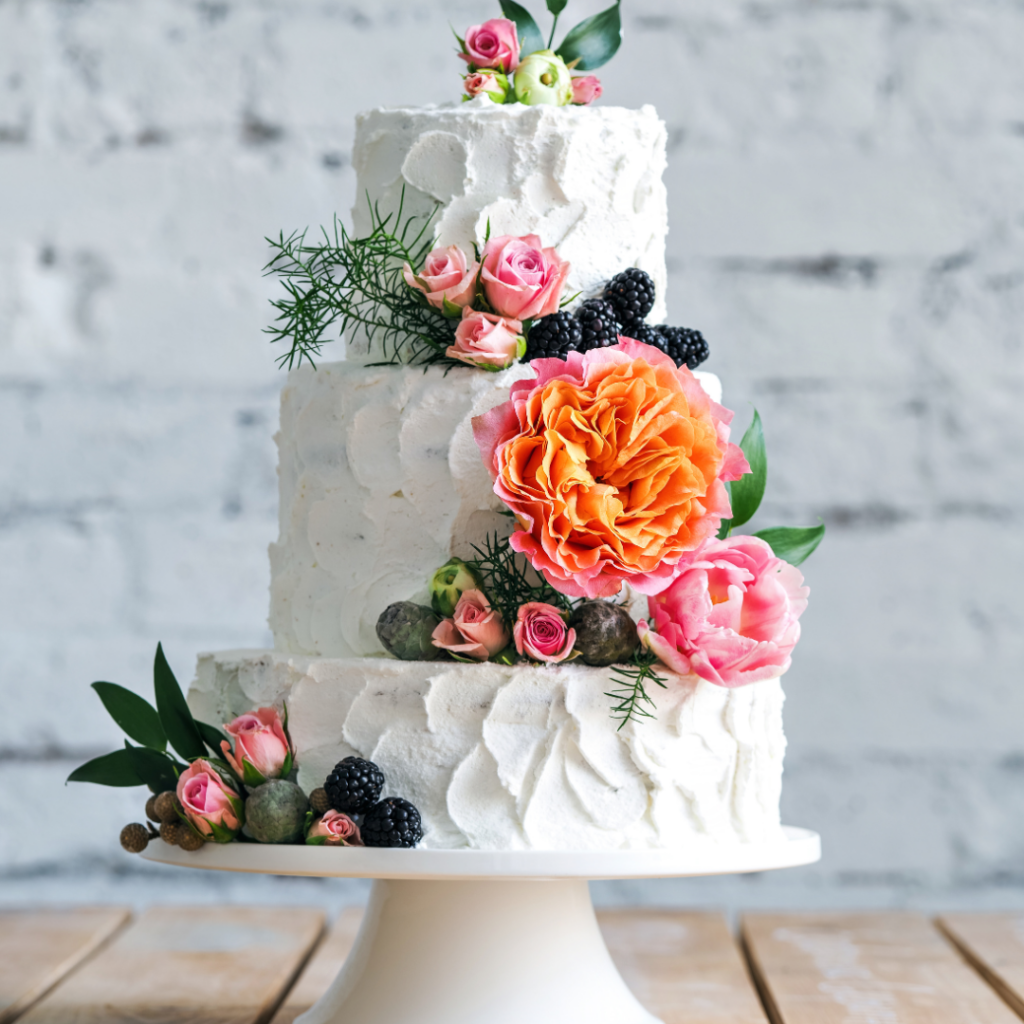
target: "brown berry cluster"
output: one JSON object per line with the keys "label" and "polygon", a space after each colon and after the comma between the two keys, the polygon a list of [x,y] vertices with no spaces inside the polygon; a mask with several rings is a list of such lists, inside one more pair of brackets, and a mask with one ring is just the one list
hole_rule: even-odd
{"label": "brown berry cluster", "polygon": [[200,849],[205,842],[183,818],[181,805],[174,791],[168,790],[149,797],[144,808],[148,824],[133,823],[126,825],[119,836],[122,848],[131,853],[140,853],[147,848],[150,841],[158,837],[168,844],[190,852]]}

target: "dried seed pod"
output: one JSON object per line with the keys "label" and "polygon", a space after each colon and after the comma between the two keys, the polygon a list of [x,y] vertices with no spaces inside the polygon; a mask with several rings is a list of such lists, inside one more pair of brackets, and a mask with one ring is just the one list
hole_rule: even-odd
{"label": "dried seed pod", "polygon": [[150,835],[145,825],[138,823],[130,823],[123,828],[120,834],[120,843],[127,852],[134,853],[141,853],[148,845]]}

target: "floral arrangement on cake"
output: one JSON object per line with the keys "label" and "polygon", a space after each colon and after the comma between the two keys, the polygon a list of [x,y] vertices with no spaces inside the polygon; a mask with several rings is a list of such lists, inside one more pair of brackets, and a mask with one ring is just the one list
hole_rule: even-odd
{"label": "floral arrangement on cake", "polygon": [[375,763],[350,755],[337,764],[321,787],[307,794],[296,784],[296,752],[287,728],[287,708],[262,707],[239,716],[220,729],[194,718],[159,643],[154,662],[155,707],[130,689],[106,681],[92,684],[108,712],[127,735],[124,748],[91,760],[73,771],[67,780],[117,787],[146,786],[151,791],[145,805],[146,824],[131,822],[121,831],[120,842],[128,852],[141,853],[154,838],[194,853],[208,843],[246,842],[340,846],[414,847],[423,836],[419,810],[402,797],[381,798],[386,778]]}
{"label": "floral arrangement on cake", "polygon": [[[692,373],[659,349],[622,335],[615,345],[533,361],[534,378],[512,382],[508,401],[473,421],[475,438],[498,495],[516,525],[508,538],[493,537],[472,561],[450,560],[430,581],[431,607],[401,601],[384,609],[376,629],[386,651],[405,659],[556,663],[579,657],[589,665],[616,665],[613,714],[624,723],[650,714],[646,682],[667,685],[654,666],[659,661],[679,675],[694,675],[720,687],[742,686],[778,676],[788,669],[809,592],[797,567],[820,543],[825,527],[768,529],[750,536],[731,533],[754,517],[764,494],[768,466],[758,413],[738,446],[729,439],[733,413],[710,399]],[[649,598],[649,619],[635,623],[619,600],[626,585]]]}
{"label": "floral arrangement on cake", "polygon": [[592,75],[575,75],[574,71],[594,71],[613,57],[621,43],[621,23],[619,3],[583,21],[570,30],[558,47],[553,48],[558,22],[568,0],[547,0],[547,8],[554,18],[547,40],[531,14],[514,0],[500,0],[503,16],[468,28],[462,37],[456,36],[459,46],[459,57],[466,62],[468,72],[464,77],[464,101],[482,97],[494,103],[522,103],[528,105],[586,105],[601,97],[603,89],[598,78]]}

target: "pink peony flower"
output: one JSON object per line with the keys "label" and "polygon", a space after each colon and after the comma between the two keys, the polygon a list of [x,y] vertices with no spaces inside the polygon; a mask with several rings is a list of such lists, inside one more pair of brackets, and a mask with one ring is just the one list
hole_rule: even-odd
{"label": "pink peony flower", "polygon": [[555,663],[565,660],[572,652],[576,638],[575,629],[568,629],[560,611],[549,603],[529,602],[519,607],[513,633],[517,652],[534,660]]}
{"label": "pink peony flower", "polygon": [[464,77],[464,89],[468,97],[473,98],[479,95],[484,94],[497,103],[505,103],[509,89],[509,83],[505,74],[488,72],[475,72]]}
{"label": "pink peony flower", "polygon": [[507,18],[495,18],[487,21],[480,25],[470,27],[465,33],[465,51],[459,55],[469,64],[477,68],[497,68],[506,73],[513,71],[518,66],[520,46],[515,23]]}
{"label": "pink peony flower", "polygon": [[560,259],[554,248],[542,248],[540,238],[534,234],[518,238],[506,235],[492,238],[483,250],[481,278],[485,297],[494,311],[502,316],[518,320],[535,319],[558,311],[561,297],[571,264]]}
{"label": "pink peony flower", "polygon": [[434,646],[447,650],[461,657],[479,661],[485,661],[505,648],[511,638],[499,612],[493,609],[481,591],[475,589],[463,591],[455,608],[454,618],[446,618],[433,630],[432,639]]}
{"label": "pink peony flower", "polygon": [[587,105],[600,98],[603,93],[603,88],[598,78],[592,75],[580,77],[572,79],[572,89],[573,97],[571,102],[575,105]]}
{"label": "pink peony flower", "polygon": [[625,581],[644,594],[660,593],[679,573],[679,558],[715,535],[731,509],[725,483],[750,470],[740,448],[728,441],[732,412],[711,401],[687,367],[678,368],[661,350],[622,337],[617,346],[531,362],[537,377],[513,383],[509,401],[473,420],[474,435],[498,497],[514,512],[518,526],[509,541],[562,594],[592,598],[614,596]]}
{"label": "pink peony flower", "polygon": [[363,846],[359,828],[349,815],[333,810],[329,810],[322,817],[315,821],[306,836],[306,842],[310,845],[351,846]]}
{"label": "pink peony flower", "polygon": [[463,308],[472,301],[479,266],[476,262],[470,263],[464,253],[456,246],[434,249],[427,257],[422,271],[415,275],[407,262],[403,267],[403,276],[410,287],[423,293],[432,306],[443,310],[445,299],[451,305]]}
{"label": "pink peony flower", "polygon": [[190,823],[205,837],[227,842],[241,827],[243,815],[243,804],[239,793],[205,760],[197,759],[179,776],[176,791],[184,812]]}
{"label": "pink peony flower", "polygon": [[670,669],[681,674],[693,673],[718,686],[735,687],[779,676],[790,667],[792,652],[800,636],[799,618],[806,607],[809,592],[798,569],[776,557],[768,544],[759,538],[739,535],[723,540],[711,540],[682,559],[680,576],[664,591],[649,601],[655,632],[644,621],[638,626],[641,639]]}
{"label": "pink peony flower", "polygon": [[462,320],[456,331],[455,344],[447,348],[446,355],[474,366],[497,369],[508,368],[519,354],[520,345],[526,343],[521,339],[522,326],[519,321],[505,319],[496,315],[473,311],[467,307],[463,310]]}
{"label": "pink peony flower", "polygon": [[[291,770],[293,753],[277,711],[272,708],[260,708],[256,712],[242,715],[224,726],[225,730],[235,741],[235,748],[233,753],[227,740],[220,743],[225,758],[239,777],[248,783],[256,785],[263,781],[287,774]],[[250,767],[248,777],[246,771],[247,763]]]}

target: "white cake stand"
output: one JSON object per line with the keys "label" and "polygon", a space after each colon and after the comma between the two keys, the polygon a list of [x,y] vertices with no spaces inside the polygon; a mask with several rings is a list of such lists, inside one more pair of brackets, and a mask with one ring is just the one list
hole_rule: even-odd
{"label": "white cake stand", "polygon": [[785,827],[782,840],[772,844],[696,845],[687,850],[611,851],[529,851],[503,852],[271,846],[251,844],[209,845],[192,854],[155,840],[141,856],[153,861],[192,868],[320,877],[363,877],[375,880],[356,944],[327,993],[297,1021],[303,1024],[658,1024],[629,991],[614,966],[599,931],[587,885],[587,880],[698,876],[762,871],[811,864],[820,858],[820,836],[805,829]]}

